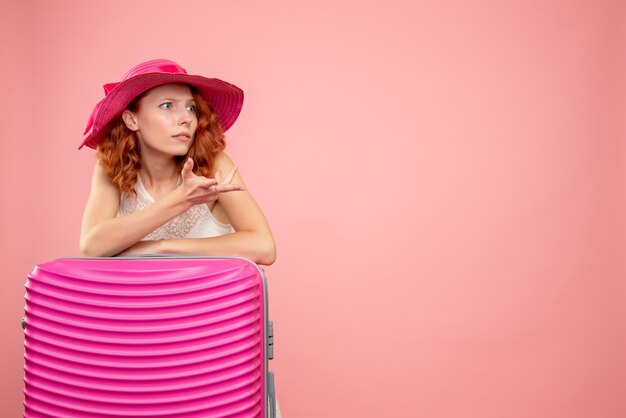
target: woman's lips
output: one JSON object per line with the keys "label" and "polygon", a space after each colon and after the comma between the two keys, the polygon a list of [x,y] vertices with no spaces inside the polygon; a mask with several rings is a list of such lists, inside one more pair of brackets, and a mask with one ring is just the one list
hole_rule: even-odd
{"label": "woman's lips", "polygon": [[190,141],[191,138],[189,136],[185,135],[177,135],[172,137],[182,142],[186,142]]}

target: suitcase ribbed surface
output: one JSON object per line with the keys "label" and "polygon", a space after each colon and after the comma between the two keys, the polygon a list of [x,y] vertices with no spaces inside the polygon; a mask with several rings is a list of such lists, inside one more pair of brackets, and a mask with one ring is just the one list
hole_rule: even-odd
{"label": "suitcase ribbed surface", "polygon": [[108,417],[166,417],[170,418],[245,417],[263,417],[265,363],[264,358],[264,285],[257,267],[243,259],[61,259],[37,266],[26,284],[25,370],[25,417],[91,418]]}

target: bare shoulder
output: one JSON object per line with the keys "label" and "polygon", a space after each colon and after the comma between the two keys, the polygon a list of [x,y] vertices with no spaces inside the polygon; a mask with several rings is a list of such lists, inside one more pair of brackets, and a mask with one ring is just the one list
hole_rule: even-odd
{"label": "bare shoulder", "polygon": [[214,163],[215,163],[215,171],[219,171],[222,172],[225,170],[229,171],[230,170],[234,167],[234,163],[228,154],[222,151],[216,155]]}
{"label": "bare shoulder", "polygon": [[[214,163],[214,175],[219,173],[220,179],[224,180],[233,170],[236,166],[230,156],[224,152],[220,152],[216,157]],[[237,171],[231,183],[239,184],[245,186],[243,180]]]}
{"label": "bare shoulder", "polygon": [[102,192],[111,195],[115,195],[119,196],[119,191],[116,185],[111,181],[104,168],[100,163],[101,162],[96,162],[93,172],[92,181],[92,193],[98,193]]}
{"label": "bare shoulder", "polygon": [[96,162],[93,173],[91,188],[89,197],[85,211],[85,216],[89,219],[95,219],[99,220],[106,218],[114,217],[119,207],[120,192],[116,185],[110,180],[105,170],[99,162]]}
{"label": "bare shoulder", "polygon": [[108,179],[108,175],[107,175],[105,170],[100,161],[96,161],[95,165],[94,166],[93,174],[94,178],[105,179],[109,180]]}

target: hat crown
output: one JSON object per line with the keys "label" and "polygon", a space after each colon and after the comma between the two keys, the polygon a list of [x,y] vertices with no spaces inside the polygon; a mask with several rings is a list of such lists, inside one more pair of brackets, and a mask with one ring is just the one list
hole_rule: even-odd
{"label": "hat crown", "polygon": [[186,70],[175,62],[167,59],[158,59],[154,60],[148,61],[139,64],[129,70],[122,78],[122,82],[139,75],[153,73],[159,73],[182,74],[187,75]]}

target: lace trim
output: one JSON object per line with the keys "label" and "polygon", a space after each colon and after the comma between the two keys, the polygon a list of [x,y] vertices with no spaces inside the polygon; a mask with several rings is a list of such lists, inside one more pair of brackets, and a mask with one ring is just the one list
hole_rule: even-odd
{"label": "lace trim", "polygon": [[[154,240],[178,238],[185,238],[196,225],[203,231],[209,227],[209,222],[214,218],[207,205],[196,205],[159,227],[149,234],[145,236],[142,240]],[[135,188],[137,195],[137,199],[123,195],[120,200],[120,207],[118,213],[118,217],[135,212],[153,204],[154,200],[148,193],[143,185],[139,176]],[[216,225],[222,228],[230,228],[230,225],[223,225],[216,222]]]}

